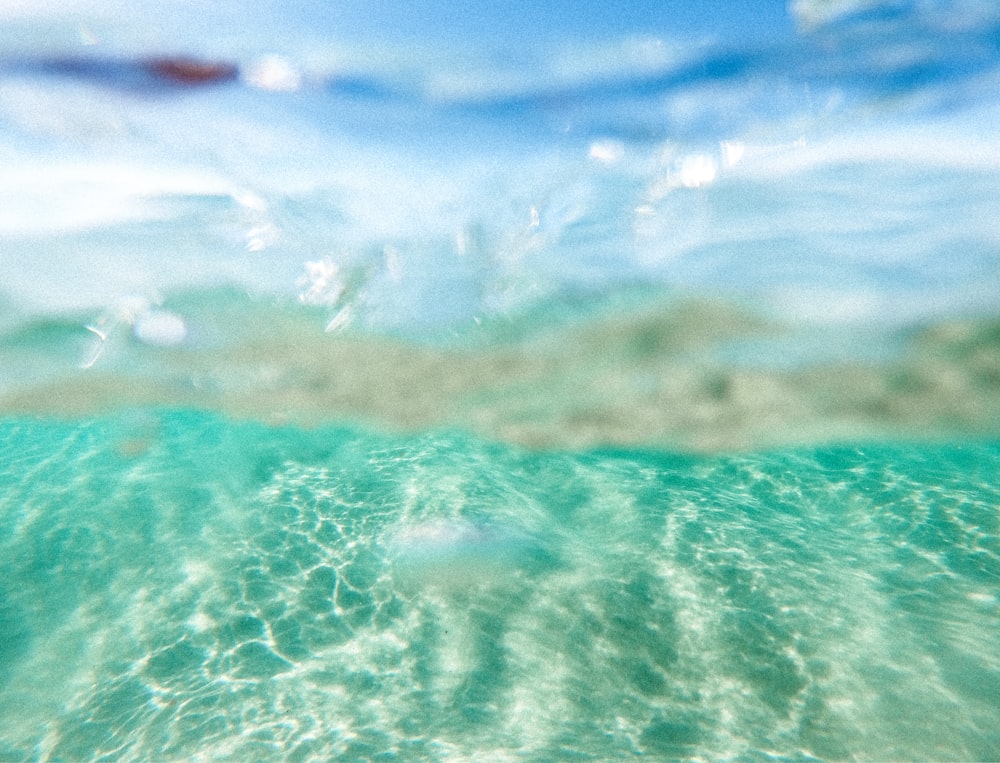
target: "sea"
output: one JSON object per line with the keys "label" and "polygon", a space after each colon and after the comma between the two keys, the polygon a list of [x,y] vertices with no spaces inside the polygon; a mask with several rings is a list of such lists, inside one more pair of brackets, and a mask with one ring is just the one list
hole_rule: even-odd
{"label": "sea", "polygon": [[991,0],[723,0],[323,2],[0,0],[0,761],[1000,761],[1000,6]]}

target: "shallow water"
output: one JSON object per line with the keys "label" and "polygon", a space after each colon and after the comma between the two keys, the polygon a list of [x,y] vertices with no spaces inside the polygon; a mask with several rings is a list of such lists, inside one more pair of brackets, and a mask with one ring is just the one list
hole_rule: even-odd
{"label": "shallow water", "polygon": [[1000,287],[999,16],[992,2],[805,1],[738,5],[629,2],[612,14],[596,3],[366,9],[354,5],[185,3],[154,13],[111,4],[0,3],[0,665],[0,761],[153,760],[995,760],[1000,750]]}
{"label": "shallow water", "polygon": [[997,727],[1000,547],[996,445],[866,446],[790,449],[739,456],[689,457],[637,451],[535,453],[443,431],[393,438],[354,429],[270,428],[192,412],[148,412],[62,424],[15,419],[4,425],[3,577],[5,759],[359,758],[370,759],[604,759],[655,758],[991,759],[1000,747]]}

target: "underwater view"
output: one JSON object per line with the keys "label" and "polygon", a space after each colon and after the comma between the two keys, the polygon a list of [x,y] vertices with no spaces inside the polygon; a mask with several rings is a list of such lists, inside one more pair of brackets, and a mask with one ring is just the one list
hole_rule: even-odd
{"label": "underwater view", "polygon": [[1000,761],[1000,7],[991,0],[650,0],[400,4],[180,0],[143,9],[125,2],[0,0],[0,761]]}

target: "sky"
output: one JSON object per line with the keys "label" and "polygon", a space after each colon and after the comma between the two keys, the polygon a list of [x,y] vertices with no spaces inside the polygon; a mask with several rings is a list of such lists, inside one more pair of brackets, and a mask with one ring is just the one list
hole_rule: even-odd
{"label": "sky", "polygon": [[344,0],[330,6],[331,20],[356,33],[377,30],[391,36],[415,35],[451,40],[473,37],[505,43],[527,40],[549,41],[564,38],[595,38],[637,35],[658,35],[701,38],[707,36],[731,40],[777,36],[792,33],[792,23],[784,0],[751,0],[747,2],[728,0],[626,0],[622,3],[603,0],[552,0],[545,2],[530,0],[467,0],[458,4],[452,0],[425,0],[419,3],[373,2],[362,0]]}
{"label": "sky", "polygon": [[139,40],[180,39],[224,44],[227,39],[267,41],[279,48],[283,39],[300,40],[306,35],[338,43],[415,43],[420,45],[477,46],[494,51],[513,50],[522,46],[545,46],[578,40],[595,41],[645,36],[694,41],[739,42],[786,36],[794,31],[786,0],[550,0],[541,3],[536,0],[429,0],[300,0],[291,4],[285,0],[174,0],[152,3],[135,3],[122,0],[0,0],[0,23],[21,20],[67,26],[81,24],[97,31],[103,28],[131,29]]}

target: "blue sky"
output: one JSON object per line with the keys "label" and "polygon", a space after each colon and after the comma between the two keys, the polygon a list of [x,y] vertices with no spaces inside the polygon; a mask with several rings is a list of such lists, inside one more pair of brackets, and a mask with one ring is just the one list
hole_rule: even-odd
{"label": "blue sky", "polygon": [[[758,43],[790,36],[794,28],[785,0],[517,0],[256,0],[176,0],[161,4],[135,4],[125,0],[0,0],[0,30],[11,20],[30,20],[34,27],[58,38],[60,30],[118,30],[127,41],[130,34],[137,44],[184,45],[224,50],[237,40],[279,50],[304,39],[347,43],[436,45],[517,53],[523,48],[536,48],[576,41],[616,40],[631,36],[651,36],[669,40],[717,41],[726,44]],[[19,31],[0,34],[0,42],[18,39]]]}
{"label": "blue sky", "polygon": [[446,42],[481,40],[484,45],[498,47],[522,43],[546,43],[565,39],[621,37],[627,35],[649,35],[703,38],[709,36],[736,42],[785,36],[792,33],[793,27],[785,0],[627,0],[620,2],[605,0],[550,0],[546,3],[527,0],[427,0],[417,3],[342,0],[329,4],[323,12],[334,33],[362,36],[373,34],[394,38],[419,37],[426,41],[440,40]]}

